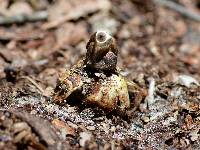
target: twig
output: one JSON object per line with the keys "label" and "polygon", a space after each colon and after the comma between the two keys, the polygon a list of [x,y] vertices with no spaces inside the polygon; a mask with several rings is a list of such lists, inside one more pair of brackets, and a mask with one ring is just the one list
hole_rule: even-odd
{"label": "twig", "polygon": [[154,78],[150,78],[148,79],[149,81],[149,85],[148,94],[146,98],[145,97],[145,102],[146,102],[149,109],[151,108],[152,104],[156,103],[155,102],[154,96],[155,88],[155,82]]}
{"label": "twig", "polygon": [[32,83],[38,90],[39,88],[39,90],[43,95],[44,91],[41,86],[38,86],[40,85],[36,83],[33,79],[28,76],[23,76],[19,77],[22,79],[26,79]]}
{"label": "twig", "polygon": [[21,14],[13,16],[0,16],[0,25],[6,25],[15,23],[19,24],[20,23],[30,22],[43,21],[48,19],[48,15],[47,11],[39,11],[37,12],[36,12],[30,15],[25,14]]}
{"label": "twig", "polygon": [[192,19],[196,21],[199,21],[200,23],[200,14],[193,12],[183,6],[180,5],[172,1],[168,0],[153,0],[155,4],[156,4],[167,7],[175,11],[176,11],[186,17]]}

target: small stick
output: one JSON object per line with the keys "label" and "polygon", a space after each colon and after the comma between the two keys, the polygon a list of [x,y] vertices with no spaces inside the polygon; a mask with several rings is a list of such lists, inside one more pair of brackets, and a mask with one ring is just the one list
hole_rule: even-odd
{"label": "small stick", "polygon": [[147,105],[148,108],[151,109],[153,104],[154,104],[156,100],[155,100],[154,96],[155,88],[155,79],[151,77],[147,80],[149,81],[149,85],[148,94],[145,99],[145,101]]}
{"label": "small stick", "polygon": [[26,79],[32,83],[37,89],[40,89],[38,90],[42,93],[44,93],[44,91],[40,85],[36,83],[33,79],[28,76],[23,76],[19,77],[22,79]]}
{"label": "small stick", "polygon": [[167,7],[175,11],[176,11],[186,17],[192,19],[196,21],[199,21],[200,23],[200,14],[193,12],[185,8],[185,7],[178,4],[172,1],[168,0],[153,0],[155,4],[156,4]]}
{"label": "small stick", "polygon": [[0,25],[6,25],[15,23],[19,24],[21,23],[30,22],[43,21],[48,19],[48,15],[47,11],[39,11],[37,12],[36,12],[30,15],[25,14],[21,14],[13,16],[0,16]]}

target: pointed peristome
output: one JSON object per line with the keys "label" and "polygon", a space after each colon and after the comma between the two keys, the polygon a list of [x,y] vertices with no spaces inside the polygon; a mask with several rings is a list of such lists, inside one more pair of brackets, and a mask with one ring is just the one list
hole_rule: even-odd
{"label": "pointed peristome", "polygon": [[86,66],[101,72],[106,71],[115,71],[116,69],[117,59],[118,51],[115,40],[106,32],[104,31],[97,31],[99,32],[95,32],[91,37],[86,47],[87,50],[85,62]]}

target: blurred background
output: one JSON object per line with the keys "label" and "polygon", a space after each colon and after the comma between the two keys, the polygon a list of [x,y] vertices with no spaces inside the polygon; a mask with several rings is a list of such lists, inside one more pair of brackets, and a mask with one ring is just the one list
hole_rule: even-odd
{"label": "blurred background", "polygon": [[43,83],[44,88],[50,86],[54,88],[57,75],[61,70],[67,69],[78,60],[84,56],[86,51],[85,47],[90,35],[94,32],[101,29],[105,30],[116,38],[120,53],[119,66],[123,69],[123,74],[133,79],[138,76],[152,76],[159,80],[169,80],[178,73],[191,74],[200,80],[200,2],[197,0],[176,0],[172,1],[168,0],[122,0],[33,0],[0,0],[0,77],[5,76],[5,67],[11,67],[12,69],[19,70],[23,74],[32,76]]}

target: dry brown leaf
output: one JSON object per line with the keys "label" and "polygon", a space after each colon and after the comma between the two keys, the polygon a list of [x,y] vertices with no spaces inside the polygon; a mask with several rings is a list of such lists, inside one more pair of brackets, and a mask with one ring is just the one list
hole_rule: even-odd
{"label": "dry brown leaf", "polygon": [[67,124],[64,122],[58,119],[54,119],[52,122],[52,123],[56,128],[60,130],[64,129],[65,130],[67,135],[73,135],[74,137],[75,133],[75,130]]}
{"label": "dry brown leaf", "polygon": [[92,28],[92,32],[95,32],[99,30],[104,30],[113,35],[117,32],[117,27],[119,26],[119,22],[113,17],[109,16],[109,13],[100,13],[93,15],[89,20],[90,25],[91,23]]}
{"label": "dry brown leaf", "polygon": [[45,29],[53,28],[69,20],[76,20],[80,18],[80,17],[84,17],[88,15],[97,11],[107,11],[111,9],[111,5],[109,1],[107,0],[84,0],[84,4],[82,0],[75,0],[77,1],[71,0],[66,1],[64,0],[60,0],[60,1],[51,7],[50,6],[49,13],[49,21],[46,25],[45,23],[43,27]]}
{"label": "dry brown leaf", "polygon": [[0,15],[3,14],[1,15],[5,15],[7,11],[8,4],[8,0],[0,0]]}
{"label": "dry brown leaf", "polygon": [[18,1],[13,4],[11,6],[8,10],[7,14],[8,16],[12,16],[24,14],[30,14],[28,15],[32,14],[33,11],[31,7],[27,2],[23,1]]}
{"label": "dry brown leaf", "polygon": [[58,48],[62,47],[64,44],[71,45],[75,45],[79,43],[81,41],[87,38],[88,35],[86,29],[85,25],[80,23],[78,24],[71,23],[67,23],[61,26],[61,27],[57,29],[55,33],[56,33],[57,44]]}

